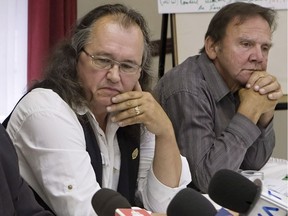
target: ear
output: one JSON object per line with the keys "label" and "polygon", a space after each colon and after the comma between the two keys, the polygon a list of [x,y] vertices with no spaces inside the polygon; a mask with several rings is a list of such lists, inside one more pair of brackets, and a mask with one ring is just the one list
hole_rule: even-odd
{"label": "ear", "polygon": [[205,50],[208,56],[211,60],[213,60],[217,57],[217,53],[219,49],[219,46],[217,42],[216,44],[210,36],[208,36],[205,40]]}

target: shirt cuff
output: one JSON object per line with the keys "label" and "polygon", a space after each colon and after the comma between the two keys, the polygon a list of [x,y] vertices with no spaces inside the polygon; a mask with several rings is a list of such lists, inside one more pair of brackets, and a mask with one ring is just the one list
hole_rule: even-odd
{"label": "shirt cuff", "polygon": [[241,138],[247,145],[247,147],[248,147],[253,144],[256,140],[261,135],[261,131],[257,125],[256,125],[249,119],[245,116],[239,113],[237,113],[233,118],[231,122],[227,129],[229,132],[229,130],[233,132],[231,133],[234,134]]}
{"label": "shirt cuff", "polygon": [[273,133],[274,129],[273,128],[273,121],[271,121],[266,128],[264,128],[260,126],[258,126],[261,132],[261,134],[259,138],[260,139],[264,139],[272,133]]}
{"label": "shirt cuff", "polygon": [[161,203],[165,203],[167,200],[169,204],[171,200],[181,189],[188,187],[187,186],[191,181],[191,175],[188,163],[186,158],[182,156],[181,155],[182,167],[181,175],[178,187],[172,188],[167,186],[163,184],[158,180],[154,174],[153,169],[150,169],[148,176],[149,181],[148,182],[149,193],[153,198],[153,200],[156,200]]}

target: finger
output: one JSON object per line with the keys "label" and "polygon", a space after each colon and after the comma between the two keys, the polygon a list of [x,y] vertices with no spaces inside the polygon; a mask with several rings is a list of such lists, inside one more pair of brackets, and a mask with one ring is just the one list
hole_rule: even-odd
{"label": "finger", "polygon": [[259,85],[259,89],[258,90],[260,94],[267,94],[275,91],[279,91],[281,88],[280,84],[276,81],[268,83],[270,82],[266,81],[261,83],[264,85],[262,86]]}
{"label": "finger", "polygon": [[262,89],[268,87],[266,86],[271,86],[266,89],[268,90],[269,88],[273,88],[269,91],[273,91],[276,90],[275,87],[279,88],[279,86],[277,82],[275,77],[270,75],[265,76],[261,77],[256,81],[256,82],[253,87],[253,88],[255,91],[259,91],[262,87]]}
{"label": "finger", "polygon": [[267,73],[263,71],[254,71],[251,75],[248,81],[247,80],[246,88],[250,88],[255,85],[255,84],[257,81],[258,80],[266,75]]}
{"label": "finger", "polygon": [[142,92],[138,91],[131,91],[127,92],[117,95],[116,96],[112,98],[112,102],[115,103],[121,103],[121,102],[133,99],[136,99],[142,97],[143,93],[142,95]]}
{"label": "finger", "polygon": [[280,91],[274,91],[276,92],[269,93],[267,97],[271,100],[279,100],[283,95],[283,94],[282,90],[278,90]]}
{"label": "finger", "polygon": [[143,112],[141,111],[141,107],[137,106],[132,108],[131,108],[121,112],[117,113],[111,118],[112,122],[115,122],[122,126],[127,125],[139,123],[141,123],[140,118],[141,120],[141,115],[143,115]]}
{"label": "finger", "polygon": [[141,122],[140,117],[142,116],[136,116],[134,117],[129,118],[125,119],[124,119],[116,123],[121,127],[124,127],[129,125],[140,124],[141,124]]}
{"label": "finger", "polygon": [[130,99],[128,100],[124,100],[126,101],[116,103],[111,105],[106,108],[107,111],[110,112],[122,111],[130,109],[136,107],[137,105],[141,105],[141,101],[138,99]]}

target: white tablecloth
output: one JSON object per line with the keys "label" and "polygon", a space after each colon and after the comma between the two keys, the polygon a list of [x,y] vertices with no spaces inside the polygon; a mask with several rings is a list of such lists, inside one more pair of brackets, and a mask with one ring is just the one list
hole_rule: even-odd
{"label": "white tablecloth", "polygon": [[270,178],[282,180],[288,173],[288,161],[283,159],[274,158],[270,158],[266,165],[260,170],[263,172],[264,172],[264,179]]}
{"label": "white tablecloth", "polygon": [[288,197],[288,181],[287,177],[288,173],[288,161],[283,159],[274,158],[270,158],[266,165],[265,165],[260,171],[264,173],[264,178],[263,185],[269,189],[274,190],[281,194],[286,195],[284,196]]}

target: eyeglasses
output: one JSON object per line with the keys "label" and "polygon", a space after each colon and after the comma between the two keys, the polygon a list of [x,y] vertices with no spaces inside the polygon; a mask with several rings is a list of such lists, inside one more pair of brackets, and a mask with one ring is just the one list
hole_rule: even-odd
{"label": "eyeglasses", "polygon": [[107,70],[111,69],[116,63],[118,65],[120,72],[127,74],[132,74],[138,72],[141,67],[141,66],[138,65],[130,62],[119,62],[115,60],[102,56],[96,56],[89,54],[86,50],[82,49],[85,54],[91,58],[94,65],[99,69],[103,69]]}

